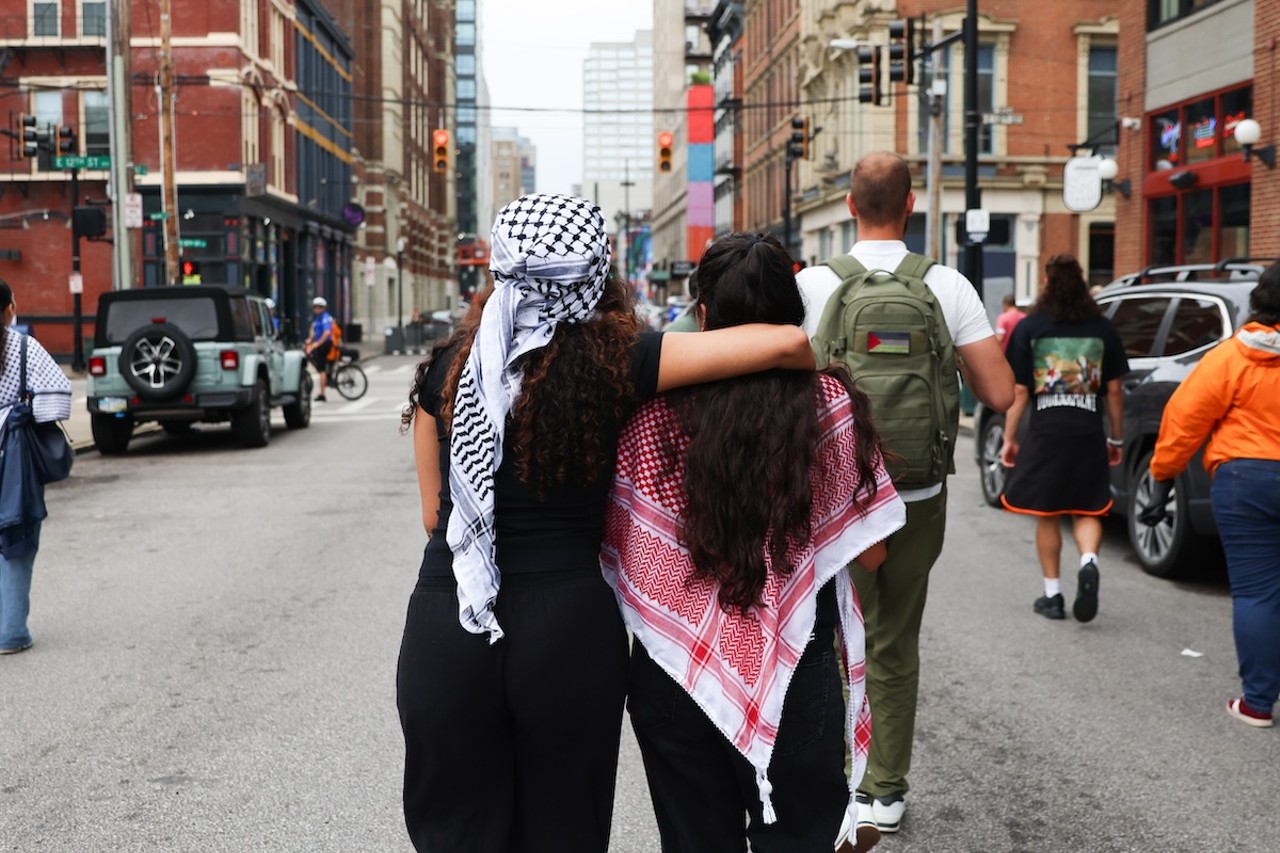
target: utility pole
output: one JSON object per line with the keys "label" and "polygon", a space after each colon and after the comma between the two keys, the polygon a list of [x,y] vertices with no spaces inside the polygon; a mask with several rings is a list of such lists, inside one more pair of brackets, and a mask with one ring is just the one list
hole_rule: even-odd
{"label": "utility pole", "polygon": [[111,0],[107,7],[108,47],[107,59],[108,99],[111,118],[111,132],[110,136],[113,261],[113,288],[120,289],[131,287],[133,282],[132,238],[126,226],[125,204],[134,189],[131,137],[131,25],[129,0]]}
{"label": "utility pole", "polygon": [[[965,71],[964,94],[965,136],[965,211],[981,209],[981,190],[978,185],[977,177],[980,118],[978,111],[978,35],[977,0],[967,0],[967,11],[965,21]],[[981,243],[974,243],[966,239],[964,255],[964,273],[976,289],[979,299],[983,297],[984,290],[983,275],[983,247]]]}
{"label": "utility pole", "polygon": [[622,251],[623,263],[623,274],[626,281],[628,292],[630,292],[631,286],[630,251],[630,227],[629,194],[630,187],[635,183],[629,179],[629,158],[624,163],[624,179],[621,185],[624,191],[623,220],[623,241],[624,247]]}
{"label": "utility pole", "polygon": [[171,0],[160,0],[161,48],[158,90],[161,116],[161,158],[163,162],[163,191],[162,209],[167,215],[163,221],[165,238],[166,283],[173,284],[178,282],[179,262],[178,209],[176,179],[176,154],[174,121],[175,97],[171,39],[172,33]]}
{"label": "utility pole", "polygon": [[[71,168],[70,173],[70,184],[72,215],[72,271],[71,276],[76,285],[72,289],[73,313],[73,352],[72,369],[77,372],[83,372],[85,368],[85,358],[82,319],[82,298],[83,282],[81,271],[80,241],[81,237],[76,215],[76,209],[79,204],[79,168]],[[72,157],[76,154],[73,150]]]}
{"label": "utility pole", "polygon": [[[927,177],[929,200],[926,219],[927,249],[926,253],[929,258],[939,260],[941,251],[940,228],[943,217],[941,208],[942,192],[942,149],[944,142],[942,138],[944,91],[949,82],[938,75],[939,64],[930,52],[923,55],[930,66],[928,99],[929,103],[928,158]],[[932,45],[942,41],[942,20],[936,16],[932,25]]]}

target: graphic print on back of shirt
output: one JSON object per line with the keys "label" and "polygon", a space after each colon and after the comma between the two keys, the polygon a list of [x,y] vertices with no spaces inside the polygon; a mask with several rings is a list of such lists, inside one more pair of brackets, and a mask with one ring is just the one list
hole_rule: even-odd
{"label": "graphic print on back of shirt", "polygon": [[1097,411],[1097,396],[1101,388],[1104,342],[1100,337],[1048,337],[1035,340],[1033,346],[1036,411],[1061,407],[1066,407]]}

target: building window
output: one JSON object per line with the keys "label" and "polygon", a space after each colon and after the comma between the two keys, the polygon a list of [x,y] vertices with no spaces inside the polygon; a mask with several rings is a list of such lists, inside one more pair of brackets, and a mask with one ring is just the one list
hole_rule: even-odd
{"label": "building window", "polygon": [[59,36],[60,12],[60,2],[44,2],[37,0],[31,4],[32,36]]}
{"label": "building window", "polygon": [[[946,92],[942,100],[942,126],[940,133],[944,153],[956,153],[963,148],[963,139],[958,135],[953,139],[951,118],[953,110],[960,116],[963,109],[963,62],[953,59],[950,49],[940,52],[937,64],[931,73],[948,81]],[[982,114],[995,112],[995,46],[991,44],[981,44],[978,50],[978,112]],[[919,149],[922,153],[928,150],[929,107],[927,97],[921,97],[919,121],[920,135]],[[994,125],[983,124],[979,128],[979,154],[994,154]],[[927,73],[922,81],[921,90],[926,92],[930,81]],[[954,67],[957,73],[951,73]]]}
{"label": "building window", "polygon": [[1161,165],[1162,161],[1174,167],[1204,161],[1239,152],[1239,146],[1234,137],[1236,125],[1250,114],[1252,106],[1252,86],[1247,86],[1170,107],[1148,116],[1148,133],[1150,140],[1148,169],[1168,168]]}
{"label": "building window", "polygon": [[1212,263],[1224,258],[1248,256],[1250,225],[1250,184],[1244,183],[1216,188],[1198,189],[1151,199],[1148,207],[1150,223],[1149,246],[1149,263],[1153,265]]}
{"label": "building window", "polygon": [[83,108],[84,114],[83,123],[84,154],[92,156],[97,155],[109,155],[110,151],[109,135],[110,121],[109,99],[106,92],[88,91],[83,94]]}
{"label": "building window", "polygon": [[476,43],[476,25],[473,23],[465,23],[459,22],[456,26],[455,38],[457,46],[474,46]]}
{"label": "building window", "polygon": [[476,97],[476,80],[468,78],[458,78],[456,86],[458,100],[474,100]]}
{"label": "building window", "polygon": [[1148,29],[1154,29],[1194,13],[1205,7],[1212,5],[1219,0],[1148,0]]}
{"label": "building window", "polygon": [[86,37],[91,37],[95,36],[102,37],[106,36],[106,2],[90,2],[90,0],[85,0],[81,4],[81,34]]}
{"label": "building window", "polygon": [[459,54],[456,58],[456,73],[460,76],[473,76],[476,72],[476,59],[474,54]]}
{"label": "building window", "polygon": [[1099,142],[1099,153],[1114,155],[1117,138],[1117,47],[1111,46],[1091,45],[1089,49],[1087,95],[1087,139],[1093,142]]}

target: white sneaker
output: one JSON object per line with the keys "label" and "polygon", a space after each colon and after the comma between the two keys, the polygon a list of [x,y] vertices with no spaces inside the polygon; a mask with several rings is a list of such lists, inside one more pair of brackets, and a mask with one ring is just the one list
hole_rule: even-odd
{"label": "white sneaker", "polygon": [[835,848],[836,853],[866,853],[880,841],[880,831],[876,825],[871,800],[867,795],[858,794],[855,802],[856,816],[846,812]]}
{"label": "white sneaker", "polygon": [[874,817],[874,823],[881,833],[895,833],[899,830],[901,821],[905,810],[905,799],[902,793],[888,796],[875,798],[871,804]]}

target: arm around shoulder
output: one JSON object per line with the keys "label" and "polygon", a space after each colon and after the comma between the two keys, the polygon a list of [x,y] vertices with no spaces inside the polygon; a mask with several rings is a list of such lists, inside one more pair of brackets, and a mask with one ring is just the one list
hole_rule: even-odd
{"label": "arm around shoulder", "polygon": [[747,324],[694,334],[663,334],[657,388],[659,392],[681,387],[774,369],[814,369],[815,363],[808,336],[801,327],[782,324]]}

